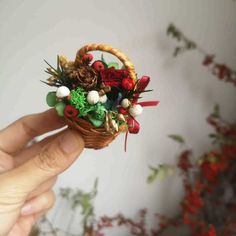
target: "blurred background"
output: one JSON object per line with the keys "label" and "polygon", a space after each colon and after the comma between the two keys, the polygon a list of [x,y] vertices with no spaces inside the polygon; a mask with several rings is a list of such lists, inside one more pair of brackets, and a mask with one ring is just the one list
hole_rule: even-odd
{"label": "blurred background", "polygon": [[[121,212],[131,217],[135,215],[140,208],[147,208],[151,214],[157,212],[170,216],[175,215],[180,209],[179,201],[183,196],[183,187],[179,178],[169,178],[163,182],[159,181],[152,185],[148,185],[146,180],[150,171],[148,167],[164,163],[176,164],[176,154],[179,150],[179,145],[171,141],[167,136],[174,133],[180,134],[186,138],[188,146],[194,149],[196,157],[212,145],[207,135],[213,130],[206,122],[206,118],[217,102],[220,106],[226,120],[234,121],[236,116],[235,111],[236,98],[235,93],[235,88],[216,79],[202,65],[202,55],[190,51],[177,58],[172,56],[176,41],[166,35],[166,29],[170,23],[174,23],[201,48],[212,54],[217,55],[218,61],[223,62],[232,67],[236,66],[236,2],[231,0],[138,0],[134,1],[120,0],[112,1],[104,0],[74,1],[53,0],[49,1],[15,0],[0,0],[0,79],[1,83],[0,102],[1,113],[0,128],[4,127],[23,115],[40,112],[47,109],[45,98],[50,88],[39,81],[46,80],[48,76],[44,71],[46,67],[44,59],[54,65],[56,64],[56,56],[63,54],[73,60],[78,49],[87,43],[107,43],[122,50],[133,62],[139,76],[148,75],[152,78],[149,87],[155,91],[145,94],[145,100],[158,100],[162,103],[156,108],[145,108],[143,115],[139,119],[141,126],[141,132],[137,135],[130,135],[128,141],[128,151],[124,153],[124,135],[120,135],[108,148],[99,151],[85,150],[76,163],[59,178],[55,190],[64,187],[79,188],[89,192],[94,182],[95,178],[99,178],[98,194],[95,204],[95,215],[111,215]],[[153,224],[151,216],[147,224]],[[59,221],[63,226],[63,216]]]}

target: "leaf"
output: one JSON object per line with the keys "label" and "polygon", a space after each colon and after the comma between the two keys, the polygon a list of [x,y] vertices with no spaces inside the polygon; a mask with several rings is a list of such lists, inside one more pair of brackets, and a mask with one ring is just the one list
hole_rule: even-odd
{"label": "leaf", "polygon": [[107,65],[107,61],[106,63],[103,53],[101,56],[101,61]]}
{"label": "leaf", "polygon": [[162,164],[157,168],[153,167],[149,167],[152,173],[148,176],[147,181],[149,184],[154,182],[157,178],[158,179],[162,181],[166,179],[168,177],[174,174],[175,170],[175,167],[171,165],[166,164]]}
{"label": "leaf", "polygon": [[64,109],[66,105],[62,102],[60,102],[56,104],[55,107],[56,110],[59,116],[64,116]]}
{"label": "leaf", "polygon": [[183,139],[184,138],[179,135],[171,134],[173,135],[168,135],[168,137],[179,143],[184,144],[185,142],[185,140]]}
{"label": "leaf", "polygon": [[119,69],[119,64],[116,62],[112,62],[108,63],[108,68],[114,67],[115,69]]}
{"label": "leaf", "polygon": [[56,93],[57,92],[49,92],[46,97],[46,101],[49,107],[53,107],[57,104]]}
{"label": "leaf", "polygon": [[175,170],[175,168],[173,166],[165,164],[161,165],[160,165],[158,170],[157,179],[158,177],[161,181],[165,180],[168,177],[172,175],[173,175],[173,174]]}
{"label": "leaf", "polygon": [[147,181],[150,185],[152,183],[156,180],[158,173],[158,169],[153,167],[149,167],[150,171],[151,169],[151,174],[148,176]]}
{"label": "leaf", "polygon": [[104,122],[103,120],[95,119],[97,118],[90,117],[89,120],[95,127],[101,127]]}
{"label": "leaf", "polygon": [[149,184],[153,183],[156,179],[157,178],[157,174],[155,175],[149,175],[147,179],[147,181]]}
{"label": "leaf", "polygon": [[220,117],[220,109],[219,104],[215,104],[213,114],[211,114],[215,117]]}
{"label": "leaf", "polygon": [[183,51],[183,48],[181,47],[176,47],[173,54],[175,58],[176,57]]}

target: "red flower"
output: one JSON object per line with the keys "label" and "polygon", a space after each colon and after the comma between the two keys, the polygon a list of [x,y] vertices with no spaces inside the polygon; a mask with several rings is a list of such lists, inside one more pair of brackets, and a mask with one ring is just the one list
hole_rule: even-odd
{"label": "red flower", "polygon": [[189,217],[188,213],[184,213],[182,219],[184,224],[188,225],[192,222],[191,221]]}
{"label": "red flower", "polygon": [[137,90],[141,92],[146,88],[150,81],[150,77],[148,76],[142,76],[140,80],[138,81],[137,86]]}
{"label": "red flower", "polygon": [[182,204],[183,210],[184,208],[185,213],[196,214],[198,212],[199,208],[202,208],[203,206],[203,202],[198,191],[194,190],[190,190],[187,194],[185,198],[183,203]]}
{"label": "red flower", "polygon": [[194,190],[193,190],[189,192],[186,198],[186,199],[191,205],[196,207],[197,208],[201,208],[203,206],[203,202],[200,196],[199,192],[198,192]]}
{"label": "red flower", "polygon": [[104,86],[119,87],[121,84],[123,79],[127,77],[128,75],[128,71],[124,69],[116,69],[113,67],[109,68],[106,68],[100,72],[101,77],[101,81],[106,85]]}
{"label": "red flower", "polygon": [[189,159],[189,157],[191,154],[192,153],[188,150],[185,151],[181,153],[179,158],[178,167],[182,169],[184,171],[188,171],[189,168],[192,168],[192,165]]}
{"label": "red flower", "polygon": [[137,85],[135,90],[139,91],[137,92],[139,93],[135,93],[134,96],[135,100],[134,98],[134,102],[137,102],[138,100],[138,98],[141,92],[143,92],[148,85],[150,81],[150,77],[148,76],[143,76],[138,80]]}
{"label": "red flower", "polygon": [[134,82],[131,78],[127,77],[128,78],[124,78],[122,81],[121,85],[124,90],[128,90],[128,91],[133,89],[134,87]]}
{"label": "red flower", "polygon": [[79,112],[76,108],[70,105],[67,105],[64,109],[64,113],[67,118],[74,118],[78,116]]}
{"label": "red flower", "polygon": [[203,65],[206,66],[207,66],[213,63],[214,56],[210,55],[206,55],[205,59],[204,57]]}
{"label": "red flower", "polygon": [[208,230],[208,231],[200,235],[203,236],[216,236],[216,231],[214,226],[212,225],[211,225]]}
{"label": "red flower", "polygon": [[82,58],[83,63],[88,64],[93,60],[93,55],[91,54],[85,54]]}
{"label": "red flower", "polygon": [[127,115],[128,114],[128,110],[122,107],[119,107],[118,111],[120,111],[118,112],[124,115]]}
{"label": "red flower", "polygon": [[202,165],[201,164],[201,169],[203,177],[207,179],[208,181],[212,182],[216,181],[217,177],[219,173],[225,171],[228,167],[227,163],[226,163],[222,160],[218,160],[218,162],[212,162],[204,161]]}

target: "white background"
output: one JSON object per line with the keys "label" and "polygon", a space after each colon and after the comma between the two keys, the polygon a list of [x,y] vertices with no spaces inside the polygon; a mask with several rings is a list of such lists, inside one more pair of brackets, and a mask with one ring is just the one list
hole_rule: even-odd
{"label": "white background", "polygon": [[176,59],[171,56],[176,42],[166,36],[166,28],[170,22],[174,22],[188,36],[209,52],[216,55],[219,62],[225,62],[232,67],[236,67],[236,2],[231,0],[156,0],[79,1],[71,1],[53,0],[49,1],[15,0],[0,0],[0,122],[1,128],[23,115],[42,111],[46,109],[45,97],[50,88],[39,82],[48,78],[44,71],[46,66],[43,59],[55,64],[57,54],[63,54],[73,59],[77,50],[86,43],[108,43],[124,51],[131,59],[135,65],[138,75],[150,75],[152,79],[149,87],[155,91],[145,95],[146,100],[155,99],[162,101],[158,108],[146,108],[139,120],[141,124],[141,132],[137,135],[130,135],[128,142],[128,153],[123,152],[124,136],[120,135],[109,147],[101,151],[85,150],[78,161],[60,177],[56,187],[65,186],[78,187],[85,190],[90,190],[95,177],[99,176],[99,194],[96,201],[96,215],[106,214],[111,215],[121,211],[129,216],[134,216],[139,208],[148,207],[151,213],[156,212],[173,215],[179,210],[179,201],[183,194],[180,180],[176,178],[171,178],[164,182],[157,182],[152,185],[147,185],[146,178],[149,173],[148,166],[164,163],[176,163],[176,155],[180,150],[179,146],[167,137],[168,134],[180,134],[186,138],[189,147],[194,149],[196,156],[209,149],[211,144],[206,135],[213,130],[206,124],[205,119],[212,110],[215,103],[219,103],[225,118],[231,121],[235,120],[236,91],[233,86],[219,81],[209,73],[205,67],[201,66],[202,56],[195,52],[189,52]]}

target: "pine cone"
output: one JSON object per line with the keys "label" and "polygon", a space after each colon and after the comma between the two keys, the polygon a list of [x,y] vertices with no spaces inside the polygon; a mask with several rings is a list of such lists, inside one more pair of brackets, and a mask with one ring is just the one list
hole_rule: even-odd
{"label": "pine cone", "polygon": [[78,86],[86,90],[86,91],[91,90],[96,88],[97,83],[98,79],[98,75],[96,71],[92,68],[90,66],[84,65],[79,65],[79,66],[71,68],[70,67],[67,71],[69,77],[72,81],[72,82],[75,87],[79,87]]}

